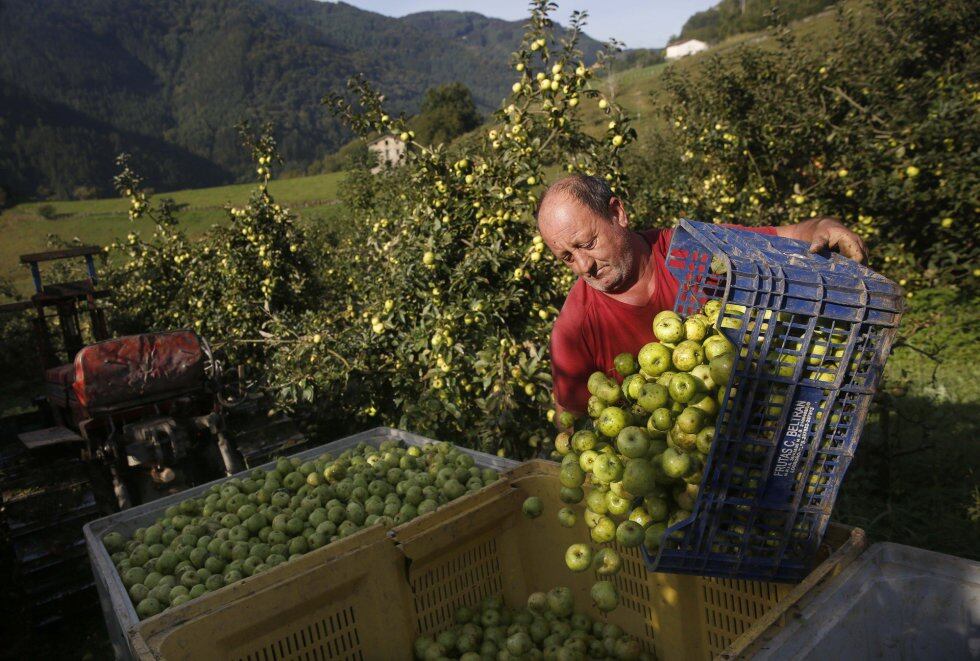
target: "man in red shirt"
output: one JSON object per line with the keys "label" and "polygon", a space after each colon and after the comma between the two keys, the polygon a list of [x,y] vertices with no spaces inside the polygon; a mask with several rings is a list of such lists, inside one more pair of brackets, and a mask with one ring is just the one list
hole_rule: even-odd
{"label": "man in red shirt", "polygon": [[[551,338],[553,389],[557,411],[585,412],[589,394],[586,386],[589,375],[598,370],[614,376],[613,359],[624,352],[636,354],[643,345],[653,341],[652,320],[659,311],[673,309],[678,283],[668,270],[665,261],[673,229],[656,229],[639,232],[629,230],[629,220],[622,203],[602,179],[576,174],[554,182],[543,195],[536,214],[539,231],[545,243],[556,257],[567,264],[578,277],[569,294],[555,323]],[[867,259],[867,249],[862,239],[833,218],[814,218],[795,225],[741,229],[811,242],[811,252],[832,248],[857,261]]]}

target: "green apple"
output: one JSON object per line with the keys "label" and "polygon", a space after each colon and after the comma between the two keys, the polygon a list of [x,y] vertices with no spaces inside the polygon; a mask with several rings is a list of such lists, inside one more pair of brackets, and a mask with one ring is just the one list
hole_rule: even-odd
{"label": "green apple", "polygon": [[585,473],[578,464],[570,463],[561,467],[559,474],[559,480],[562,486],[570,488],[579,487],[584,483],[585,477]]}
{"label": "green apple", "polygon": [[571,451],[562,457],[560,464],[563,467],[568,464],[572,463],[577,464],[579,463],[579,455],[573,451]]}
{"label": "green apple", "polygon": [[669,448],[663,452],[661,461],[664,472],[671,478],[679,478],[688,473],[691,467],[691,459],[688,454]]}
{"label": "green apple", "polygon": [[640,426],[646,423],[649,413],[638,404],[635,403],[631,405],[629,412],[630,416],[630,426]]}
{"label": "green apple", "polygon": [[675,368],[682,372],[689,372],[697,365],[702,363],[704,359],[704,352],[700,343],[692,340],[685,340],[679,343],[672,353],[672,363]]}
{"label": "green apple", "polygon": [[665,319],[671,318],[676,320],[681,321],[680,315],[676,312],[672,310],[664,310],[656,314],[652,322],[654,326],[661,321]]}
{"label": "green apple", "polygon": [[567,455],[571,447],[571,436],[566,432],[560,432],[555,436],[554,443],[555,449],[562,455]]}
{"label": "green apple", "polygon": [[574,526],[577,520],[576,514],[572,508],[565,507],[560,509],[557,515],[559,523],[563,527],[570,528]]}
{"label": "green apple", "polygon": [[693,406],[687,406],[677,419],[676,424],[681,431],[687,434],[695,434],[703,428],[706,422],[706,415],[702,410]]}
{"label": "green apple", "polygon": [[573,612],[574,602],[571,590],[566,587],[556,587],[549,591],[547,595],[548,609],[555,615],[562,618],[568,618]]}
{"label": "green apple", "polygon": [[623,486],[630,494],[641,497],[650,493],[656,486],[655,472],[651,463],[644,458],[637,458],[628,460],[623,475]]}
{"label": "green apple", "polygon": [[706,360],[709,361],[721,355],[735,353],[735,347],[729,340],[722,335],[712,335],[704,340],[702,346],[704,350]]}
{"label": "green apple", "polygon": [[664,386],[669,388],[669,385],[672,379],[679,372],[671,371],[667,371],[662,374],[656,379],[656,383]]}
{"label": "green apple", "polygon": [[613,520],[606,516],[601,516],[593,527],[590,532],[591,537],[594,542],[599,544],[611,542],[615,537],[616,526]]}
{"label": "green apple", "polygon": [[569,429],[573,428],[576,421],[576,415],[569,411],[562,411],[558,416],[558,423],[559,427]]}
{"label": "green apple", "polygon": [[543,511],[543,503],[540,497],[535,496],[531,496],[524,501],[522,508],[522,510],[525,516],[532,519],[540,516]]}
{"label": "green apple", "polygon": [[625,547],[629,548],[638,546],[643,542],[644,530],[642,526],[636,522],[629,519],[620,523],[616,530],[616,539],[618,543]]}
{"label": "green apple", "polygon": [[629,514],[628,518],[639,525],[644,528],[654,521],[652,518],[647,512],[644,506],[637,506]]}
{"label": "green apple", "polygon": [[527,601],[527,609],[537,614],[544,613],[547,609],[547,595],[543,592],[535,592],[530,594]]}
{"label": "green apple", "polygon": [[658,496],[651,495],[644,498],[644,509],[649,516],[653,523],[666,520],[669,514],[669,508],[666,499]]}
{"label": "green apple", "polygon": [[710,395],[706,394],[700,397],[696,396],[690,405],[702,411],[705,415],[707,421],[713,421],[716,417],[719,411],[719,408],[716,400]]}
{"label": "green apple", "polygon": [[594,511],[590,509],[587,509],[584,514],[584,519],[587,526],[590,530],[596,526],[603,515]]}
{"label": "green apple", "polygon": [[584,492],[581,486],[575,487],[563,487],[560,488],[559,497],[561,501],[567,504],[575,504],[581,502],[584,497]]}
{"label": "green apple", "polygon": [[618,481],[610,484],[609,486],[609,490],[616,495],[622,498],[630,498],[631,494],[627,491],[623,485],[622,481]]}
{"label": "green apple", "polygon": [[575,572],[580,572],[588,570],[591,565],[593,557],[593,552],[589,545],[581,543],[577,543],[568,547],[565,556],[565,562],[569,569]]}
{"label": "green apple", "polygon": [[629,636],[621,636],[615,639],[612,652],[615,659],[640,659],[643,653],[642,646],[638,640]]}
{"label": "green apple", "polygon": [[648,552],[653,553],[659,550],[668,526],[662,522],[658,522],[649,526],[646,530],[644,536],[644,545]]}
{"label": "green apple", "polygon": [[675,421],[675,417],[671,409],[665,407],[661,407],[652,412],[650,419],[651,423],[656,430],[665,432],[672,428]]}
{"label": "green apple", "polygon": [[727,387],[732,369],[734,364],[734,355],[730,353],[718,355],[709,361],[709,369],[713,382],[722,388]]}
{"label": "green apple", "polygon": [[589,399],[587,405],[587,413],[592,419],[599,417],[603,409],[604,409],[608,406],[600,397],[593,395]]}
{"label": "green apple", "polygon": [[587,389],[591,395],[598,395],[599,388],[607,382],[608,378],[602,371],[594,371],[589,377],[587,383]]}
{"label": "green apple", "polygon": [[575,452],[580,454],[587,450],[593,450],[598,441],[597,435],[592,430],[579,430],[574,433],[571,438],[571,445]]}
{"label": "green apple", "polygon": [[611,547],[604,547],[594,554],[593,561],[593,568],[599,576],[611,576],[619,573],[622,567],[622,559],[619,553]]}
{"label": "green apple", "polygon": [[699,364],[691,370],[690,374],[699,380],[704,385],[704,390],[714,392],[716,385],[711,375],[709,364]]}
{"label": "green apple", "polygon": [[683,323],[680,318],[670,317],[666,317],[653,324],[653,331],[658,340],[669,343],[679,343],[685,339],[685,328]]}
{"label": "green apple", "polygon": [[713,426],[706,426],[697,434],[695,446],[698,451],[706,455],[710,454],[712,443],[714,438],[715,430]]}
{"label": "green apple", "polygon": [[587,473],[591,471],[594,463],[600,454],[594,450],[585,450],[579,457],[579,465],[582,470]]}
{"label": "green apple", "polygon": [[710,299],[704,303],[702,313],[709,318],[713,315],[717,315],[720,311],[722,306],[722,302],[718,299]]}
{"label": "green apple", "polygon": [[706,319],[700,318],[693,316],[684,321],[684,331],[686,339],[698,342],[702,342],[706,337],[708,333],[709,327]]}
{"label": "green apple", "polygon": [[632,354],[625,352],[618,355],[614,358],[614,366],[616,370],[622,377],[626,377],[636,373],[638,369],[636,358]]}
{"label": "green apple", "polygon": [[629,419],[626,412],[622,408],[615,406],[609,406],[602,411],[596,423],[597,429],[604,435],[611,438],[615,438],[623,428],[627,426]]}
{"label": "green apple", "polygon": [[649,459],[659,455],[668,447],[666,440],[666,432],[664,436],[659,438],[651,438],[649,446],[647,458]]}
{"label": "green apple", "polygon": [[646,381],[644,377],[640,374],[631,374],[625,378],[621,386],[621,389],[624,397],[628,402],[636,401],[642,386]]}
{"label": "green apple", "polygon": [[691,517],[692,513],[690,510],[680,509],[676,509],[671,515],[667,523],[668,527],[675,525],[684,521]]}
{"label": "green apple", "polygon": [[602,401],[609,405],[616,404],[622,400],[622,391],[620,385],[613,379],[607,378],[605,382],[599,385],[596,394]]}
{"label": "green apple", "polygon": [[671,368],[671,349],[658,342],[652,342],[643,346],[640,350],[638,357],[639,364],[644,374],[651,378],[655,378]]}
{"label": "green apple", "polygon": [[643,428],[636,426],[631,426],[623,429],[617,437],[616,444],[616,448],[620,454],[628,458],[636,458],[645,456],[649,448],[649,436]]}
{"label": "green apple", "polygon": [[674,449],[686,452],[690,452],[694,451],[696,444],[696,434],[683,432],[680,428],[676,426],[668,433],[668,446],[673,442]]}
{"label": "green apple", "polygon": [[630,501],[631,500],[611,490],[604,494],[606,505],[606,513],[616,516],[623,516],[629,511]]}
{"label": "green apple", "polygon": [[637,402],[642,409],[648,413],[651,413],[658,408],[665,406],[669,397],[669,392],[666,387],[657,383],[649,382],[643,384],[640,388]]}
{"label": "green apple", "polygon": [[697,379],[688,373],[681,373],[674,376],[671,380],[668,391],[672,400],[676,403],[685,404],[691,401],[698,393],[703,392]]}
{"label": "green apple", "polygon": [[619,600],[619,595],[617,589],[611,581],[603,580],[594,584],[591,589],[590,594],[595,605],[601,612],[610,612],[618,606]]}
{"label": "green apple", "polygon": [[622,477],[624,468],[622,461],[617,454],[611,453],[600,455],[594,462],[592,471],[594,478],[601,482],[608,483],[616,482]]}
{"label": "green apple", "polygon": [[591,511],[599,515],[606,514],[608,507],[606,501],[606,492],[594,488],[589,491],[586,497],[586,507]]}

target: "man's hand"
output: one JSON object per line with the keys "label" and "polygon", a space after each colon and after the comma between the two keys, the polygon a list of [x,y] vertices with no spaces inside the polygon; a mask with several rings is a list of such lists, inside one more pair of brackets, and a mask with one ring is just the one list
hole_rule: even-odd
{"label": "man's hand", "polygon": [[789,238],[810,242],[809,252],[815,253],[828,249],[836,250],[843,255],[858,262],[863,263],[867,261],[869,255],[867,247],[862,238],[846,227],[837,219],[828,217],[811,219],[792,226],[783,226],[777,227],[777,235]]}

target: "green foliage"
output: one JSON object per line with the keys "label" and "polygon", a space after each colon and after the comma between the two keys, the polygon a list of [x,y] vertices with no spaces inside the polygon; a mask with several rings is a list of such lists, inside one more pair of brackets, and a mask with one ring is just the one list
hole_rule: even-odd
{"label": "green foliage", "polygon": [[799,19],[817,13],[834,4],[838,0],[721,0],[717,5],[707,10],[693,14],[685,23],[681,30],[680,39],[697,39],[711,43],[716,43],[735,34],[763,30],[771,24],[773,12],[777,11],[780,18],[787,21]]}
{"label": "green foliage", "polygon": [[258,184],[244,207],[227,207],[228,226],[218,226],[199,239],[189,241],[176,222],[174,202],[165,199],[151,207],[142,188],[142,179],[133,172],[125,155],[118,160],[121,170],[115,181],[118,192],[130,200],[130,219],[135,220],[146,216],[154,220],[155,234],[147,241],[134,232],[110,248],[125,255],[124,265],[111,270],[109,280],[114,290],[114,326],[121,331],[190,327],[209,339],[216,346],[225,347],[231,359],[257,365],[273,347],[265,340],[264,328],[271,318],[289,318],[311,304],[314,286],[311,262],[303,251],[304,235],[295,222],[295,215],[274,201],[267,187],[273,165],[281,163],[270,128],[254,138],[247,123],[238,128],[257,166]]}
{"label": "green foliage", "polygon": [[844,482],[835,511],[837,520],[866,529],[872,539],[903,543],[976,559],[980,550],[980,526],[966,522],[977,510],[977,466],[980,461],[980,449],[974,439],[980,420],[980,382],[975,353],[980,339],[980,301],[952,287],[917,290],[903,319],[899,337],[889,361],[853,463]]}
{"label": "green foliage", "polygon": [[416,140],[422,145],[435,145],[441,143],[448,143],[456,137],[477,128],[482,120],[478,112],[470,90],[461,83],[451,83],[439,87],[428,89],[422,103],[420,113],[408,124],[416,133]]}
{"label": "green foliage", "polygon": [[837,39],[828,53],[814,53],[783,30],[775,49],[749,45],[704,60],[694,76],[669,70],[664,77],[668,94],[662,108],[670,126],[655,149],[644,155],[642,193],[635,201],[645,216],[663,222],[680,216],[757,225],[793,222],[816,215],[840,216],[871,244],[874,265],[906,286],[918,286],[946,282],[974,288],[980,275],[975,221],[980,190],[980,120],[976,111],[980,58],[974,26],[980,19],[980,5],[967,0],[925,5],[908,0],[882,0],[874,4],[872,20],[857,21],[850,9],[840,12]]}
{"label": "green foliage", "polygon": [[[309,401],[332,430],[384,422],[487,450],[526,456],[546,432],[542,412],[550,403],[550,369],[546,352],[551,325],[573,277],[545,255],[531,216],[544,180],[544,163],[559,162],[569,171],[604,172],[615,190],[625,192],[626,181],[620,162],[621,149],[636,137],[622,111],[588,86],[591,73],[576,46],[583,16],[575,14],[569,38],[558,44],[552,41],[548,2],[535,2],[528,29],[512,61],[519,77],[509,98],[464,157],[422,144],[403,119],[394,119],[383,109],[381,97],[363,78],[349,83],[357,104],[337,95],[325,100],[359,135],[394,133],[409,143],[405,165],[373,176],[362,169],[352,181],[361,192],[351,197],[353,236],[333,250],[324,288],[343,293],[343,301],[309,310],[297,323],[285,318],[272,332],[278,337],[296,337],[296,342],[283,345],[268,366],[284,403]],[[609,129],[597,138],[584,133],[578,115],[581,103],[600,103]]]}

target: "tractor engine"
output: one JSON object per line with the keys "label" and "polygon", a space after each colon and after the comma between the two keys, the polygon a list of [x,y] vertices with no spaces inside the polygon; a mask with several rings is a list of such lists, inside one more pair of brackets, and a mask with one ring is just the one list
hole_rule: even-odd
{"label": "tractor engine", "polygon": [[[227,475],[242,469],[241,458],[225,437],[222,417],[208,373],[208,352],[206,343],[193,331],[179,330],[122,337],[86,346],[78,352],[72,365],[47,370],[48,398],[64,426],[76,430],[84,441],[88,458],[107,464],[118,506],[124,508],[185,487],[187,482],[198,483],[202,464],[211,464]],[[206,456],[216,447],[209,439],[217,439],[218,456]]]}

